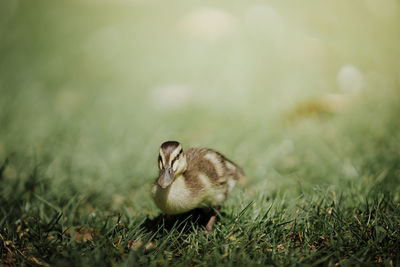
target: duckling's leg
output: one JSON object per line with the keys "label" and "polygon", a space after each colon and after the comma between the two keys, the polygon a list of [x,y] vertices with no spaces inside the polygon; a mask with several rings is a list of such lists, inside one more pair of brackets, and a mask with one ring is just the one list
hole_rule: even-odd
{"label": "duckling's leg", "polygon": [[216,215],[212,215],[209,220],[206,226],[206,228],[208,232],[212,232],[213,228],[213,224],[215,223],[216,219]]}
{"label": "duckling's leg", "polygon": [[214,211],[213,209],[213,214],[210,218],[207,224],[206,223],[206,228],[208,232],[212,232],[214,223],[215,223],[217,216],[217,212],[216,214],[215,210],[219,211],[221,207],[219,205]]}

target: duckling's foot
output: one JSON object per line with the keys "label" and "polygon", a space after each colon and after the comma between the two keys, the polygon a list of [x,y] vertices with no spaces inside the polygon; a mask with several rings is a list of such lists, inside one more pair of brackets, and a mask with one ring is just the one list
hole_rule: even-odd
{"label": "duckling's foot", "polygon": [[212,215],[214,216],[211,216],[206,226],[206,230],[209,232],[212,232],[214,223],[215,223],[216,219],[216,215]]}

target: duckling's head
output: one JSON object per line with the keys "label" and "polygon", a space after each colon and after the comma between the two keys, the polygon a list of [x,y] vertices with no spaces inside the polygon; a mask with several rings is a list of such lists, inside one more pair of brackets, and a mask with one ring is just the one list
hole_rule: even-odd
{"label": "duckling's head", "polygon": [[180,143],[175,141],[167,141],[161,145],[158,159],[158,163],[160,170],[160,174],[157,182],[160,187],[164,189],[171,185],[173,182],[175,177],[182,173],[186,170],[187,164],[186,157],[183,151]]}

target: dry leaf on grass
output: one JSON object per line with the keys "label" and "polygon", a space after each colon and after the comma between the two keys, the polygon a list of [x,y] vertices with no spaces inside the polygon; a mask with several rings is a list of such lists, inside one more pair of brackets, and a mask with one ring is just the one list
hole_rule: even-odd
{"label": "dry leaf on grass", "polygon": [[129,249],[131,249],[135,251],[139,249],[143,244],[142,240],[140,239],[136,241],[128,241],[127,246],[125,246]]}
{"label": "dry leaf on grass", "polygon": [[154,242],[150,242],[145,245],[145,250],[149,250],[155,248],[156,246]]}
{"label": "dry leaf on grass", "polygon": [[40,266],[46,266],[46,267],[50,266],[50,265],[44,262],[43,262],[36,258],[32,256],[28,258],[29,260],[30,261]]}
{"label": "dry leaf on grass", "polygon": [[86,227],[73,227],[69,228],[65,228],[67,229],[63,232],[70,237],[71,233],[70,229],[72,229],[72,231],[75,241],[79,243],[85,243],[89,241],[93,241],[93,237],[97,237],[98,235],[98,233],[96,229],[94,229]]}

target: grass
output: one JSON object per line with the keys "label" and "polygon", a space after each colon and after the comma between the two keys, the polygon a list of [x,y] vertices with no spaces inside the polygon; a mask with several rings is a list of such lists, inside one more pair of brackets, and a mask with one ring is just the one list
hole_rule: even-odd
{"label": "grass", "polygon": [[[154,2],[102,2],[78,1],[67,3],[10,1],[2,3],[0,27],[0,93],[0,260],[3,265],[59,265],[63,266],[136,265],[377,265],[395,266],[400,264],[400,119],[398,68],[398,40],[397,34],[398,16],[373,17],[362,3],[338,2],[328,10],[314,2],[312,11],[293,4],[267,2],[272,22],[283,21],[284,36],[266,34],[262,30],[249,28],[255,22],[245,14],[250,10],[247,1],[214,3]],[[184,147],[199,146],[214,148],[242,166],[248,177],[245,184],[234,189],[222,208],[213,233],[204,234],[205,215],[196,211],[173,217],[162,215],[149,196],[151,185],[157,175],[157,151],[161,142],[170,139],[179,140]],[[188,34],[178,26],[187,23],[187,15],[205,5],[227,12],[234,30],[221,37]],[[336,77],[339,69],[350,62],[359,68],[363,76],[363,89],[355,94],[338,91]],[[339,22],[328,16],[331,12],[342,15]],[[333,94],[341,96],[339,103],[328,97]],[[364,31],[366,15],[370,32]]]}

